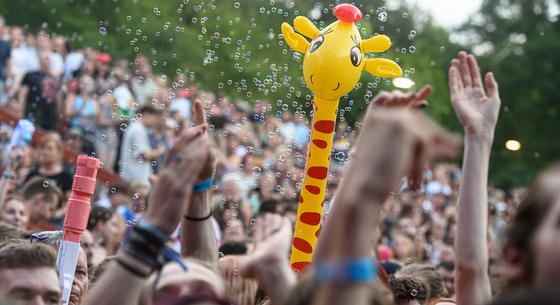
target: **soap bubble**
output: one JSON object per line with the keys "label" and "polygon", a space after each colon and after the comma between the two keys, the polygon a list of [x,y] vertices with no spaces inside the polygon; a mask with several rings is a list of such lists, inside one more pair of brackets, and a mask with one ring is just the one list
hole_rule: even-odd
{"label": "soap bubble", "polygon": [[383,11],[378,14],[378,20],[382,22],[386,22],[388,18],[388,16],[387,12]]}

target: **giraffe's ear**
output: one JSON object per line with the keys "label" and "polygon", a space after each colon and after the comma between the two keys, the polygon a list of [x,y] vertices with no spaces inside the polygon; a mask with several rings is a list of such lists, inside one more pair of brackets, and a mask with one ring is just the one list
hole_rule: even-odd
{"label": "giraffe's ear", "polygon": [[293,28],[287,23],[283,23],[281,27],[282,34],[287,44],[295,51],[300,53],[305,54],[310,45],[310,43],[301,35],[295,32]]}
{"label": "giraffe's ear", "polygon": [[320,35],[320,31],[307,17],[301,16],[299,16],[294,19],[294,26],[297,31],[306,37],[307,37],[313,40],[314,39],[318,36]]}
{"label": "giraffe's ear", "polygon": [[361,49],[362,49],[364,53],[368,53],[373,52],[379,53],[387,51],[391,46],[391,41],[389,37],[385,35],[377,35],[375,36],[370,38],[362,41],[361,44]]}
{"label": "giraffe's ear", "polygon": [[386,78],[395,78],[400,77],[404,74],[402,70],[397,63],[388,59],[380,58],[373,59],[367,59],[365,62],[365,70],[369,73],[375,76]]}

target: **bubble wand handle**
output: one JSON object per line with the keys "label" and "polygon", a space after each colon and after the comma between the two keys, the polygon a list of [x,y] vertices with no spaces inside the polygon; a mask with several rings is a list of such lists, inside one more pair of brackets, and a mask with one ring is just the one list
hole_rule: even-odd
{"label": "bubble wand handle", "polygon": [[76,163],[76,170],[72,187],[72,191],[67,204],[66,212],[63,229],[63,240],[60,245],[57,258],[57,265],[59,273],[62,295],[61,304],[66,305],[68,303],[80,249],[80,239],[83,232],[85,231],[91,209],[91,199],[95,190],[97,172],[100,166],[100,160],[84,155],[80,155]]}

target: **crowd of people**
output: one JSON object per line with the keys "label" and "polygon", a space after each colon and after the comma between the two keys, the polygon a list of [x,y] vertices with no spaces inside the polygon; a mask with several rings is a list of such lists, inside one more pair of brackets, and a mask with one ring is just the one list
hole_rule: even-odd
{"label": "crowd of people", "polygon": [[304,177],[310,129],[307,114],[284,112],[278,116],[268,100],[242,101],[201,89],[181,73],[173,79],[153,73],[148,59],[140,54],[131,62],[91,48],[73,50],[65,37],[5,25],[0,17],[0,102],[4,112],[30,121],[45,132],[37,142],[10,148],[11,122],[3,122],[0,128],[2,177],[0,181],[0,298],[11,304],[60,304],[60,290],[55,263],[68,197],[72,189],[73,167],[64,158],[65,149],[100,158],[102,167],[117,174],[121,182],[110,184],[98,183],[72,286],[70,304],[276,304],[489,304],[495,296],[497,304],[557,304],[558,293],[539,289],[558,284],[558,235],[560,214],[558,168],[545,172],[531,189],[502,190],[488,186],[489,157],[500,105],[497,83],[491,73],[482,78],[475,58],[463,52],[450,63],[450,103],[465,131],[462,169],[455,161],[427,163],[436,157],[455,157],[459,142],[414,108],[427,104],[430,86],[418,93],[382,92],[372,101],[357,131],[342,122],[336,127],[321,233],[313,264],[296,275],[287,263],[297,211],[299,191]]}

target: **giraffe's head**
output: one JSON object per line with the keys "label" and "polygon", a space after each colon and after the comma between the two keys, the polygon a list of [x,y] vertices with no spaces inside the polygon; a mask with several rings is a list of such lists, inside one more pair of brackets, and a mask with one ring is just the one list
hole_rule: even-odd
{"label": "giraffe's head", "polygon": [[[364,54],[372,52],[384,52],[391,47],[391,40],[386,35],[377,35],[363,41],[355,24],[363,16],[358,8],[349,4],[341,4],[334,8],[334,13],[338,20],[320,31],[308,18],[301,16],[295,17],[294,26],[298,33],[287,23],[282,23],[282,33],[286,42],[293,50],[305,54],[303,67],[306,84],[314,94],[323,99],[330,100],[336,100],[351,91],[359,80],[363,69],[375,76],[393,78],[402,76],[402,70],[395,62],[383,58],[366,59]],[[311,39],[310,43],[306,38]]]}

